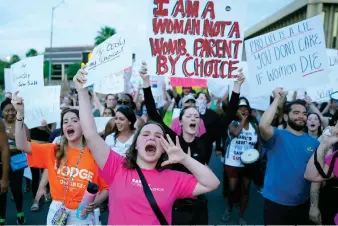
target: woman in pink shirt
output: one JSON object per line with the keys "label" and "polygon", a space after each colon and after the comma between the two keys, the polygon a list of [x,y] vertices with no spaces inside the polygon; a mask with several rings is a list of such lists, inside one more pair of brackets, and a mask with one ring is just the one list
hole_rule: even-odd
{"label": "woman in pink shirt", "polygon": [[[108,223],[110,225],[124,225],[137,224],[148,225],[171,224],[172,206],[176,199],[191,198],[214,190],[218,187],[220,182],[208,167],[191,158],[189,154],[185,154],[182,150],[179,144],[178,138],[176,138],[176,144],[170,139],[164,140],[165,132],[161,125],[156,123],[150,122],[141,127],[139,131],[135,134],[135,139],[125,159],[109,149],[109,147],[97,133],[95,122],[91,110],[91,106],[88,94],[87,89],[83,88],[83,84],[86,80],[86,73],[84,66],[74,78],[79,97],[81,124],[88,145],[100,169],[101,175],[109,186],[109,205],[110,213]],[[191,171],[192,175],[181,172],[164,169],[164,165],[180,163]],[[156,209],[156,204],[150,205],[151,193],[160,210]],[[146,187],[142,186],[141,175],[144,175]],[[151,192],[146,196],[143,189],[149,188]]]}

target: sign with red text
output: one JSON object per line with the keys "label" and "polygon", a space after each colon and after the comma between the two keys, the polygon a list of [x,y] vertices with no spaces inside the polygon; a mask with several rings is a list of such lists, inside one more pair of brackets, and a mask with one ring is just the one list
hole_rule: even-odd
{"label": "sign with red text", "polygon": [[246,2],[243,0],[232,1],[228,0],[153,0],[151,6],[151,21],[148,43],[149,44],[147,62],[150,75],[183,77],[196,78],[223,78],[236,77],[238,74],[238,64],[241,60],[243,47],[244,29],[243,25],[246,13],[245,10]]}
{"label": "sign with red text", "polygon": [[323,28],[323,20],[321,15],[314,17],[289,26],[245,41],[245,45],[248,67],[250,72],[249,83],[251,91],[251,96],[259,96],[270,95],[273,90],[277,87],[282,87],[286,90],[294,90],[324,84],[329,80],[329,66],[326,51],[325,40]]}
{"label": "sign with red text", "polygon": [[[90,58],[86,69],[88,73],[85,88],[96,83],[99,83],[103,77],[108,77],[111,81],[115,79],[120,79],[119,81],[120,83],[124,82],[123,77],[116,77],[115,74],[120,72],[132,65],[132,55],[131,42],[126,38],[119,35],[115,34],[104,42],[99,45],[95,47]],[[110,93],[116,93],[115,91]]]}
{"label": "sign with red text", "polygon": [[38,55],[40,56],[30,57],[22,60],[12,65],[11,66],[11,82],[10,80],[11,88],[12,92],[15,92],[23,88],[28,88],[32,87],[37,88],[41,88],[44,86],[43,67],[44,56],[42,55]]}

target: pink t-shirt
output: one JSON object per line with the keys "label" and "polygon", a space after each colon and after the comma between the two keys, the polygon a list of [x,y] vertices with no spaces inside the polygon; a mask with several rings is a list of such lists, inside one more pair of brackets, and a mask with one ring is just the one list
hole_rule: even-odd
{"label": "pink t-shirt", "polygon": [[[149,203],[144,193],[138,173],[135,169],[128,169],[123,166],[125,159],[114,151],[110,151],[109,156],[103,170],[99,170],[99,173],[109,186],[109,214],[108,225],[160,225],[160,224]],[[193,175],[187,174],[179,171],[167,170],[160,171],[156,170],[147,170],[141,169],[152,191],[154,197],[158,205],[169,224],[171,224],[172,214],[172,206],[176,199],[189,198],[193,198],[192,194],[197,184],[197,181]]]}
{"label": "pink t-shirt", "polygon": [[[325,159],[325,163],[328,165],[330,165],[332,160],[333,156],[337,151],[334,152]],[[338,176],[338,159],[337,159],[334,166],[333,171],[334,174],[337,178]]]}
{"label": "pink t-shirt", "polygon": [[[177,117],[172,120],[170,128],[178,135],[181,135],[182,131],[182,127],[179,122],[179,117]],[[200,123],[199,132],[197,136],[199,137],[203,135],[205,132],[206,134],[206,129],[204,123],[204,122],[201,118]]]}

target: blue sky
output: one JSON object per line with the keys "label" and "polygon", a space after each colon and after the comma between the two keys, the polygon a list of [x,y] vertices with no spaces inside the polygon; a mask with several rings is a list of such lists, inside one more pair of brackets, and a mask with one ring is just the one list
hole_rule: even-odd
{"label": "blue sky", "polygon": [[[151,0],[65,0],[65,3],[55,10],[53,44],[54,47],[63,46],[71,46],[92,45],[99,29],[103,26],[108,26],[115,27],[117,31],[126,33],[133,37],[134,48],[136,52],[141,48],[143,42],[146,38],[146,28],[149,23],[147,19],[147,14]],[[13,54],[24,56],[29,48],[34,48],[41,52],[50,45],[51,8],[59,3],[61,0],[2,0],[0,6],[0,58],[5,58]],[[248,12],[246,13],[246,22],[244,27],[247,28],[257,23],[294,0],[246,0],[248,3]]]}

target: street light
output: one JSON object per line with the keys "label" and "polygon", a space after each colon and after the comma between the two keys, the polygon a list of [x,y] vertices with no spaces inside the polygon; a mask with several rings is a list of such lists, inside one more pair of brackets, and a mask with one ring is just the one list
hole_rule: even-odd
{"label": "street light", "polygon": [[49,65],[49,81],[51,81],[52,65],[52,53],[53,37],[53,33],[54,17],[54,13],[55,9],[56,9],[61,6],[64,2],[64,0],[61,0],[59,4],[53,7],[52,6],[52,11],[51,26],[50,43],[50,50],[49,55],[50,53],[49,62],[50,60]]}

